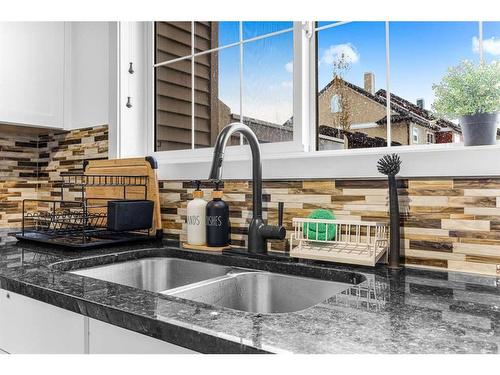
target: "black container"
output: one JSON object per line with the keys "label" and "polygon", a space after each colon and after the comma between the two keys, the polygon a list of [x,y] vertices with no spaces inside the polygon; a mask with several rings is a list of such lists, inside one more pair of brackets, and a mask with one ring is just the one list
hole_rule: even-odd
{"label": "black container", "polygon": [[212,201],[208,202],[206,208],[206,227],[207,245],[213,247],[227,246],[230,242],[229,206],[224,201],[217,197],[214,197]]}
{"label": "black container", "polygon": [[148,229],[152,227],[154,202],[149,200],[118,200],[114,201],[108,201],[107,212],[107,229],[114,231],[128,231]]}

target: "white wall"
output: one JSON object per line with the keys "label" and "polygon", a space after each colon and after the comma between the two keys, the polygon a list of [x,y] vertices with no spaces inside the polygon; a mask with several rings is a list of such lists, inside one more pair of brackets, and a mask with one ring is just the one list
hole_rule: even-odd
{"label": "white wall", "polygon": [[67,36],[66,45],[69,50],[67,54],[67,70],[65,74],[68,83],[65,98],[65,129],[73,129],[98,125],[107,124],[109,120],[109,31],[109,22],[68,22],[66,30],[69,35]]}

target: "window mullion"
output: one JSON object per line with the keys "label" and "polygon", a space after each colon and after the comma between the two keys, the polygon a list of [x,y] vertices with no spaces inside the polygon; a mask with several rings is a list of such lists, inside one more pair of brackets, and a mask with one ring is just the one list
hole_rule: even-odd
{"label": "window mullion", "polygon": [[[240,43],[239,48],[239,52],[240,76],[239,78],[240,82],[239,99],[240,109],[240,122],[242,123],[244,122],[243,113],[243,84],[244,80],[243,73],[244,55],[243,34],[243,22],[239,20],[239,41]],[[240,133],[240,145],[243,145],[244,143],[243,135]]]}
{"label": "window mullion", "polygon": [[386,110],[386,127],[387,147],[391,147],[392,142],[391,113],[391,102],[390,79],[390,40],[389,38],[390,34],[389,21],[385,21],[386,51]]}
{"label": "window mullion", "polygon": [[308,79],[309,87],[308,85],[306,96],[308,100],[309,111],[308,118],[306,119],[308,126],[308,137],[309,151],[316,151],[318,148],[317,144],[318,136],[317,138],[318,126],[316,117],[317,101],[317,82],[316,41],[315,21],[306,21],[310,23],[311,31],[310,37],[308,41],[307,48],[305,51],[309,65]]}
{"label": "window mullion", "polygon": [[294,130],[293,137],[294,141],[302,145],[302,148],[307,151],[309,150],[309,143],[310,126],[309,117],[310,105],[309,97],[310,93],[309,86],[309,67],[310,63],[309,56],[309,50],[310,36],[307,32],[308,22],[294,22],[293,45],[293,126]]}
{"label": "window mullion", "polygon": [[[194,20],[186,24],[191,26],[190,34],[185,35],[190,36],[191,46],[188,50],[190,54],[157,63],[153,57],[151,66],[153,78],[155,70],[162,67],[173,66],[172,70],[177,70],[176,64],[182,64],[185,73],[189,66],[192,72],[186,77],[189,81],[184,83],[185,87],[190,80],[191,90],[184,93],[190,96],[185,97],[186,102],[190,97],[190,103],[186,103],[185,110],[190,110],[190,112],[186,112],[183,121],[186,127],[190,122],[190,128],[185,128],[192,137],[186,139],[186,132],[183,138],[184,145],[182,149],[174,150],[169,148],[157,151],[154,144],[152,148],[155,153],[171,152],[171,156],[175,154],[188,156],[192,154],[183,153],[182,151],[192,151],[196,149],[198,156],[197,142],[200,142],[197,131],[199,125],[197,100],[199,93],[196,88],[200,72],[197,73],[197,66],[199,69],[199,63],[194,59],[200,56],[219,51],[227,48],[234,47],[239,48],[239,59],[240,73],[238,78],[240,83],[239,94],[239,121],[247,123],[244,106],[245,74],[245,44],[288,33],[295,33],[295,26],[287,29],[256,36],[252,38],[245,39],[243,32],[244,23],[239,20],[239,37],[237,42],[217,47],[210,50],[197,51],[196,47],[198,25]],[[308,134],[300,128],[294,126],[294,134],[293,141],[279,142],[281,141],[271,142],[275,145],[267,151],[267,153],[296,152],[301,150],[306,143],[302,142],[303,134]],[[156,138],[156,125],[153,122],[151,132],[152,138]],[[152,87],[153,91],[152,93],[153,101],[156,94],[155,87],[155,81],[153,80]],[[306,124],[297,116],[297,125]],[[297,107],[295,104],[295,90],[294,92],[294,106],[299,109],[303,106],[301,102]],[[245,144],[243,136],[240,136],[240,146]],[[305,101],[310,96],[302,94],[302,101]],[[156,107],[153,105],[152,113],[156,112]],[[303,81],[299,76],[298,82]],[[294,74],[293,80],[297,80]],[[295,117],[295,112],[291,114]],[[296,56],[294,52],[294,61]],[[187,60],[191,59],[189,64]],[[195,156],[195,152],[191,155]],[[154,32],[152,37],[155,37]]]}
{"label": "window mullion", "polygon": [[194,58],[195,48],[195,22],[191,20],[191,148],[195,150],[195,90],[195,62]]}

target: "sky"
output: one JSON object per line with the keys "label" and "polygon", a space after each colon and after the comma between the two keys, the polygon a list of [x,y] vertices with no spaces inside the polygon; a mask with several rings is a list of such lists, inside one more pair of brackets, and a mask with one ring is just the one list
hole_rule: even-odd
{"label": "sky", "polygon": [[[293,113],[293,83],[292,79],[293,69],[293,34],[291,31],[284,34],[243,44],[243,114],[246,116],[281,124],[290,118]],[[221,100],[231,107],[232,112],[239,114],[240,110],[239,98],[240,86],[239,46],[219,51],[219,96]],[[246,39],[293,27],[292,22],[243,22],[243,38]],[[229,44],[239,40],[239,22],[219,22],[219,45]]]}
{"label": "sky", "polygon": [[[479,27],[477,22],[391,22],[389,27],[391,92],[413,102],[418,98],[425,98],[425,107],[429,109],[434,99],[432,85],[439,82],[449,67],[459,64],[463,60],[479,61],[478,40]],[[288,33],[244,44],[243,63],[243,115],[281,124],[291,116],[293,109],[293,33]],[[363,87],[363,72],[374,72],[376,89],[386,88],[386,62],[385,22],[353,22],[320,31],[318,37],[318,85],[320,90],[330,81],[333,73],[332,64],[342,53],[350,62],[350,68],[344,75],[344,79]],[[240,112],[239,95],[239,46],[219,51],[219,97],[236,113]],[[483,45],[485,62],[500,59],[500,22],[483,22]],[[243,35],[245,39],[292,27],[292,22],[243,22]],[[219,22],[219,46],[239,41],[239,22]],[[320,22],[319,26],[330,24],[335,22]]]}

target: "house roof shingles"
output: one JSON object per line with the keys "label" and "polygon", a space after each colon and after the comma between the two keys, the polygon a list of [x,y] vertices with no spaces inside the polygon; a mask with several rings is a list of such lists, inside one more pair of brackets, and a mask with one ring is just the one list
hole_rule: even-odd
{"label": "house roof shingles", "polygon": [[[443,119],[439,119],[434,116],[431,112],[412,103],[401,97],[391,93],[390,97],[392,102],[396,103],[407,111],[415,114],[420,117],[421,117],[430,122],[434,122],[438,128],[450,128],[457,132],[461,132],[460,126],[450,121]],[[375,94],[382,97],[386,98],[386,90],[380,88]]]}

